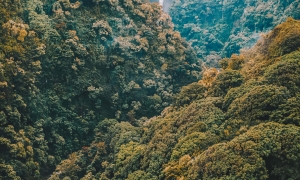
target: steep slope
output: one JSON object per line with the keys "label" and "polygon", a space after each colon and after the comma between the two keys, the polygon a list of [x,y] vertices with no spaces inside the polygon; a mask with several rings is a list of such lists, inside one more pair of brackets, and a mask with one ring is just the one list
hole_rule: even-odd
{"label": "steep slope", "polygon": [[23,16],[20,3],[12,3],[11,1],[1,0],[0,3],[0,62],[0,179],[12,179],[17,180],[26,177],[38,178],[40,174],[39,165],[43,160],[39,153],[48,150],[45,142],[40,127],[36,126],[33,128],[34,120],[30,118],[30,111],[28,108],[28,103],[32,97],[39,92],[36,86],[36,79],[41,70],[40,61],[40,57],[43,45],[40,39],[36,37],[27,24],[18,19]]}
{"label": "steep slope", "polygon": [[173,26],[168,15],[164,13],[158,3],[149,4],[136,0],[113,1],[109,0],[86,0],[82,1],[54,0],[29,0],[25,1],[5,0],[0,0],[0,30],[1,34],[0,55],[0,88],[1,92],[0,99],[0,179],[41,179],[48,171],[52,171],[57,164],[69,154],[92,142],[94,138],[94,127],[105,118],[115,118],[136,124],[138,119],[144,116],[149,117],[159,114],[163,108],[171,103],[173,94],[179,91],[180,87],[200,78],[201,64],[189,46],[180,36],[178,32],[173,31]]}
{"label": "steep slope", "polygon": [[232,0],[227,1],[219,0],[174,0],[174,5],[170,8],[169,12],[175,25],[175,29],[179,30],[182,36],[188,40],[195,50],[198,56],[203,59],[206,63],[212,67],[218,66],[218,60],[225,57],[229,57],[235,53],[239,53],[240,49],[245,48],[250,48],[259,39],[259,34],[267,32],[290,17],[297,19],[300,18],[300,0],[289,0],[285,1],[277,0],[271,0],[267,1],[263,0],[254,1]]}
{"label": "steep slope", "polygon": [[251,49],[240,56],[236,55],[221,61],[222,70],[212,69],[206,70],[201,80],[184,87],[176,97],[173,105],[166,108],[161,115],[141,122],[140,127],[135,127],[126,122],[119,123],[113,119],[107,119],[99,123],[95,130],[97,134],[92,144],[73,154],[58,165],[50,180],[63,179],[126,179],[130,180],[169,179],[257,179],[299,179],[300,175],[299,153],[300,133],[299,95],[300,91],[299,75],[300,67],[300,41],[300,22],[290,18],[285,22],[277,26]]}

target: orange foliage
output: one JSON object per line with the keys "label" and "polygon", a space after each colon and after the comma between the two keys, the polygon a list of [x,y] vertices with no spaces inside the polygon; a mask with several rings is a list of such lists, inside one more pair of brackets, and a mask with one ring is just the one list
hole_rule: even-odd
{"label": "orange foliage", "polygon": [[211,68],[209,69],[208,69],[204,71],[202,80],[199,81],[199,83],[205,87],[211,87],[212,83],[213,82],[214,82],[219,72],[216,68]]}
{"label": "orange foliage", "polygon": [[62,30],[66,29],[66,23],[65,22],[61,22],[57,24],[56,23],[55,28],[58,30]]}
{"label": "orange foliage", "polygon": [[245,61],[244,55],[239,55],[233,54],[229,60],[228,63],[228,67],[226,67],[233,70],[237,70],[241,69],[241,68]]}

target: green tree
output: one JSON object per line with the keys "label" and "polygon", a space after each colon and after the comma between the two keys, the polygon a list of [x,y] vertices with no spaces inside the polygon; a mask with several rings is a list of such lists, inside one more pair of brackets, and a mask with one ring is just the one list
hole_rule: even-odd
{"label": "green tree", "polygon": [[244,79],[242,75],[237,71],[233,70],[226,70],[221,72],[217,75],[217,76],[216,80],[212,83],[212,87],[210,88],[208,92],[211,96],[215,96],[217,97],[226,95],[229,89],[240,86],[244,81]]}
{"label": "green tree", "polygon": [[228,108],[227,115],[232,118],[238,118],[251,121],[259,120],[261,121],[265,121],[269,120],[269,116],[280,106],[278,105],[284,104],[290,96],[290,94],[286,87],[280,87],[272,85],[262,85],[260,86],[254,86],[251,90],[240,97],[235,99]]}
{"label": "green tree", "polygon": [[299,50],[289,54],[282,57],[281,57],[280,61],[268,67],[265,72],[264,76],[268,82],[268,83],[277,85],[278,86],[283,86],[287,87],[292,94],[299,92],[300,80],[299,81],[300,67],[300,54]]}
{"label": "green tree", "polygon": [[267,123],[262,123],[249,129],[247,132],[235,138],[229,142],[216,144],[210,147],[204,152],[198,156],[189,168],[187,178],[190,179],[288,179],[290,178],[295,179],[299,178],[299,155],[295,154],[298,148],[300,139],[298,126],[290,125],[284,125],[272,122]]}
{"label": "green tree", "polygon": [[176,96],[175,101],[175,105],[179,107],[181,106],[190,104],[193,101],[198,100],[204,98],[204,94],[206,90],[206,88],[200,84],[198,83],[192,83],[187,86],[183,86],[179,94]]}

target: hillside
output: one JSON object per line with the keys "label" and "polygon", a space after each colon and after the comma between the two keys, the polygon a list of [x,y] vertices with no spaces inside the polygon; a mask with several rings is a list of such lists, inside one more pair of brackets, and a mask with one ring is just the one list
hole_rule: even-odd
{"label": "hillside", "polygon": [[201,63],[196,57],[187,43],[183,40],[178,32],[173,31],[173,25],[168,15],[163,13],[158,3],[145,4],[137,0],[119,1],[103,0],[95,1],[87,0],[83,1],[53,0],[42,1],[38,0],[17,1],[13,0],[0,0],[0,30],[1,34],[0,55],[0,88],[1,92],[0,99],[0,179],[39,179],[50,171],[54,170],[55,165],[72,152],[79,150],[83,146],[89,145],[94,138],[94,127],[105,118],[113,118],[135,124],[139,118],[157,115],[172,102],[172,96],[179,91],[181,86],[194,82],[201,77]]}
{"label": "hillside", "polygon": [[300,21],[289,18],[261,39],[254,47],[240,55],[221,60],[222,69],[218,71],[214,68],[205,70],[202,80],[183,87],[180,93],[175,97],[174,104],[166,108],[161,115],[146,120],[137,127],[125,122],[118,122],[113,119],[107,119],[99,123],[95,131],[97,135],[91,145],[82,147],[80,151],[72,153],[68,159],[62,161],[57,167],[49,180],[64,179],[83,179],[148,180],[165,179],[169,180],[214,179],[300,179],[299,169],[300,117],[299,105],[300,81],[300,50]]}
{"label": "hillside", "polygon": [[[300,179],[299,154],[300,134],[299,120],[300,66],[300,21],[290,18],[265,35],[250,49],[221,60],[218,69],[205,67],[193,49],[174,28],[169,15],[164,13],[159,3],[151,3],[147,0],[28,0],[24,1],[12,0],[0,0],[0,176],[0,180],[38,180],[42,179],[57,180],[108,180],[208,179]],[[292,2],[286,1],[285,7],[289,7]]]}
{"label": "hillside", "polygon": [[220,58],[229,57],[235,53],[239,53],[240,50],[244,48],[251,48],[259,38],[261,33],[266,33],[272,29],[277,25],[285,21],[288,17],[292,17],[295,19],[300,19],[300,0],[287,0],[283,1],[279,0],[262,0],[252,1],[232,0],[228,1],[214,0],[173,0],[174,5],[170,8],[169,12],[175,25],[175,29],[179,31],[184,38],[192,45],[198,57],[202,59],[211,67],[216,67]]}

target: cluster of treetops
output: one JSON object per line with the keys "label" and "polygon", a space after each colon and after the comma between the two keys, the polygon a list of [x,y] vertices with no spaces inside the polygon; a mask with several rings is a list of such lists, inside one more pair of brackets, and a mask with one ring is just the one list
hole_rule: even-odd
{"label": "cluster of treetops", "polygon": [[[137,0],[86,0],[81,3],[66,0],[52,1],[29,0],[25,2],[10,0],[0,0],[0,59],[0,179],[10,180],[23,179],[77,180],[112,179],[118,180],[195,179],[300,179],[300,110],[300,21],[290,18],[262,37],[253,48],[220,61],[221,68],[202,69],[188,45],[173,28],[166,14],[162,12],[158,4],[144,4]],[[128,27],[130,31],[126,31],[121,27]],[[197,80],[202,72],[202,79]]]}
{"label": "cluster of treetops", "polygon": [[223,57],[229,57],[235,53],[239,53],[241,48],[249,48],[255,44],[261,33],[265,33],[271,30],[277,25],[285,21],[288,17],[292,17],[295,19],[300,19],[300,15],[299,0],[287,0],[283,1],[277,0],[254,0],[232,0],[228,1],[218,0],[203,1],[195,0],[173,0],[174,4],[169,11],[176,28],[181,34],[192,46],[197,56],[204,60],[206,64],[212,67],[217,67],[219,60]]}

